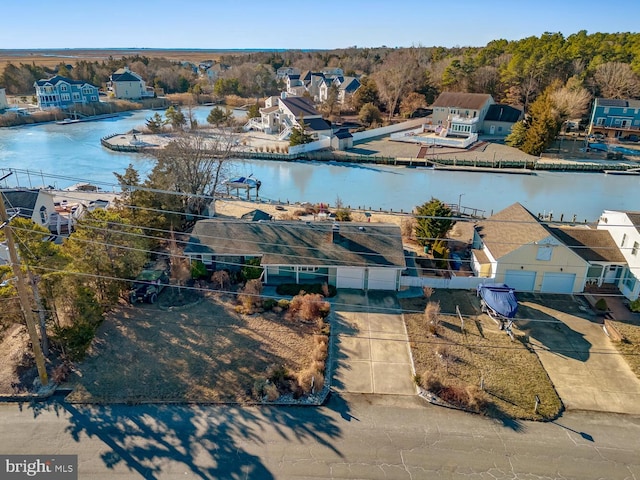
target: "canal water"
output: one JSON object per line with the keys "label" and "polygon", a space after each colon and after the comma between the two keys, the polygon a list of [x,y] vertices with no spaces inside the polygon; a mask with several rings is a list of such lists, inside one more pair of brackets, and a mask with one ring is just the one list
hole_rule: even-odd
{"label": "canal water", "polygon": [[[233,166],[234,175],[252,176],[261,180],[260,198],[285,202],[320,202],[335,204],[337,197],[347,206],[399,211],[408,211],[434,197],[446,202],[484,210],[487,215],[518,201],[534,213],[550,214],[558,220],[562,214],[566,220],[576,216],[578,221],[596,220],[604,209],[640,210],[640,177],[591,173],[539,172],[535,175],[438,171],[414,168],[317,162],[279,162],[255,160],[238,160]],[[122,172],[132,162],[144,177],[153,167],[153,161],[138,154],[113,152],[100,146],[100,138],[113,133],[123,133],[135,127],[141,127],[154,111],[137,111],[109,119],[66,125],[49,124],[0,129],[0,174],[11,168],[32,171],[29,176],[21,173],[12,175],[3,186],[30,186],[51,185],[62,188],[81,181],[93,182],[108,190],[116,188],[113,172]],[[199,122],[204,123],[211,107],[198,107],[193,111]],[[235,111],[236,116],[242,116],[243,112]]]}

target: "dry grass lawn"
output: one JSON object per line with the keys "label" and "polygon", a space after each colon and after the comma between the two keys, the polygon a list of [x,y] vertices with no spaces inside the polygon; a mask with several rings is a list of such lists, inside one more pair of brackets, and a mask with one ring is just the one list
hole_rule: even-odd
{"label": "dry grass lawn", "polygon": [[253,315],[243,315],[235,312],[235,297],[216,297],[208,293],[201,303],[181,311],[165,311],[154,305],[123,306],[105,319],[86,359],[78,366],[77,385],[67,399],[78,402],[128,402],[163,401],[212,402],[241,402],[256,401],[250,394],[257,379],[265,377],[265,372],[269,366],[285,366],[290,371],[302,370],[312,362],[315,326],[283,319],[284,315],[271,312]]}
{"label": "dry grass lawn", "polygon": [[[485,393],[482,398],[487,402],[486,412],[489,416],[539,420],[555,418],[561,409],[561,402],[538,358],[523,342],[523,336],[514,331],[515,341],[511,340],[504,331],[500,331],[493,320],[480,312],[480,306],[469,292],[457,292],[441,290],[434,293],[430,301],[440,301],[442,314],[438,336],[430,335],[423,313],[427,303],[426,298],[401,299],[417,375],[423,380],[435,376],[444,385],[458,388],[463,391],[468,388],[479,387],[482,380]],[[465,331],[461,333],[460,322],[457,316],[447,315],[455,311],[456,304],[460,306],[461,313],[472,317],[465,317]],[[541,399],[538,414],[534,413],[535,394]]]}
{"label": "dry grass lawn", "polygon": [[53,49],[49,50],[0,50],[0,71],[1,73],[8,62],[18,66],[20,63],[41,65],[49,67],[54,67],[61,63],[69,63],[74,64],[78,61],[107,61],[110,55],[117,59],[125,56],[133,56],[137,54],[151,58],[161,57],[176,61],[187,61],[198,62],[206,60],[218,60],[221,53],[198,50],[165,50],[143,49],[119,49],[115,50],[101,49],[64,49],[58,50]]}
{"label": "dry grass lawn", "polygon": [[627,322],[609,320],[622,336],[623,340],[619,342],[614,342],[617,349],[623,354],[625,359],[638,378],[640,378],[640,320],[633,321],[625,321]]}

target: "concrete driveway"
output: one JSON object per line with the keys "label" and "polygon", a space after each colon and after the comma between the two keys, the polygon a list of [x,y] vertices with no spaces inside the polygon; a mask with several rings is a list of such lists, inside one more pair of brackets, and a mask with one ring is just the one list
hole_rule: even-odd
{"label": "concrete driveway", "polygon": [[526,318],[531,320],[516,320],[517,328],[530,336],[530,340],[565,406],[569,410],[587,410],[640,415],[640,382],[603,330],[602,325],[589,314],[582,312],[578,304],[571,296],[561,295],[521,295],[518,318]]}
{"label": "concrete driveway", "polygon": [[340,290],[332,302],[335,313],[332,328],[335,335],[332,388],[338,392],[407,395],[416,395],[416,388],[413,382],[413,371],[407,334],[395,293],[379,292],[364,292],[356,290]]}

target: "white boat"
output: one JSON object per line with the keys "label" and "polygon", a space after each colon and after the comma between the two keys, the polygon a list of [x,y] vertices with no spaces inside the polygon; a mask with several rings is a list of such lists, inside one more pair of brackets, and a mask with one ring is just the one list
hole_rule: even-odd
{"label": "white boat", "polygon": [[613,175],[640,175],[640,168],[631,168],[633,169],[621,170],[604,170],[605,175],[606,174]]}
{"label": "white boat", "polygon": [[249,177],[238,177],[227,180],[224,184],[230,188],[244,188],[248,189],[253,188],[257,188],[261,183],[260,181]]}

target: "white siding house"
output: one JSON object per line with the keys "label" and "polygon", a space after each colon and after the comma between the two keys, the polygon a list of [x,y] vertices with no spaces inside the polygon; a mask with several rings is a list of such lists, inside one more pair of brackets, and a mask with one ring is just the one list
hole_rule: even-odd
{"label": "white siding house", "polygon": [[624,273],[620,276],[618,287],[624,296],[630,300],[634,300],[638,298],[640,294],[640,212],[636,212],[605,210],[600,218],[597,228],[609,231],[617,247],[624,257],[627,263],[627,268]]}

